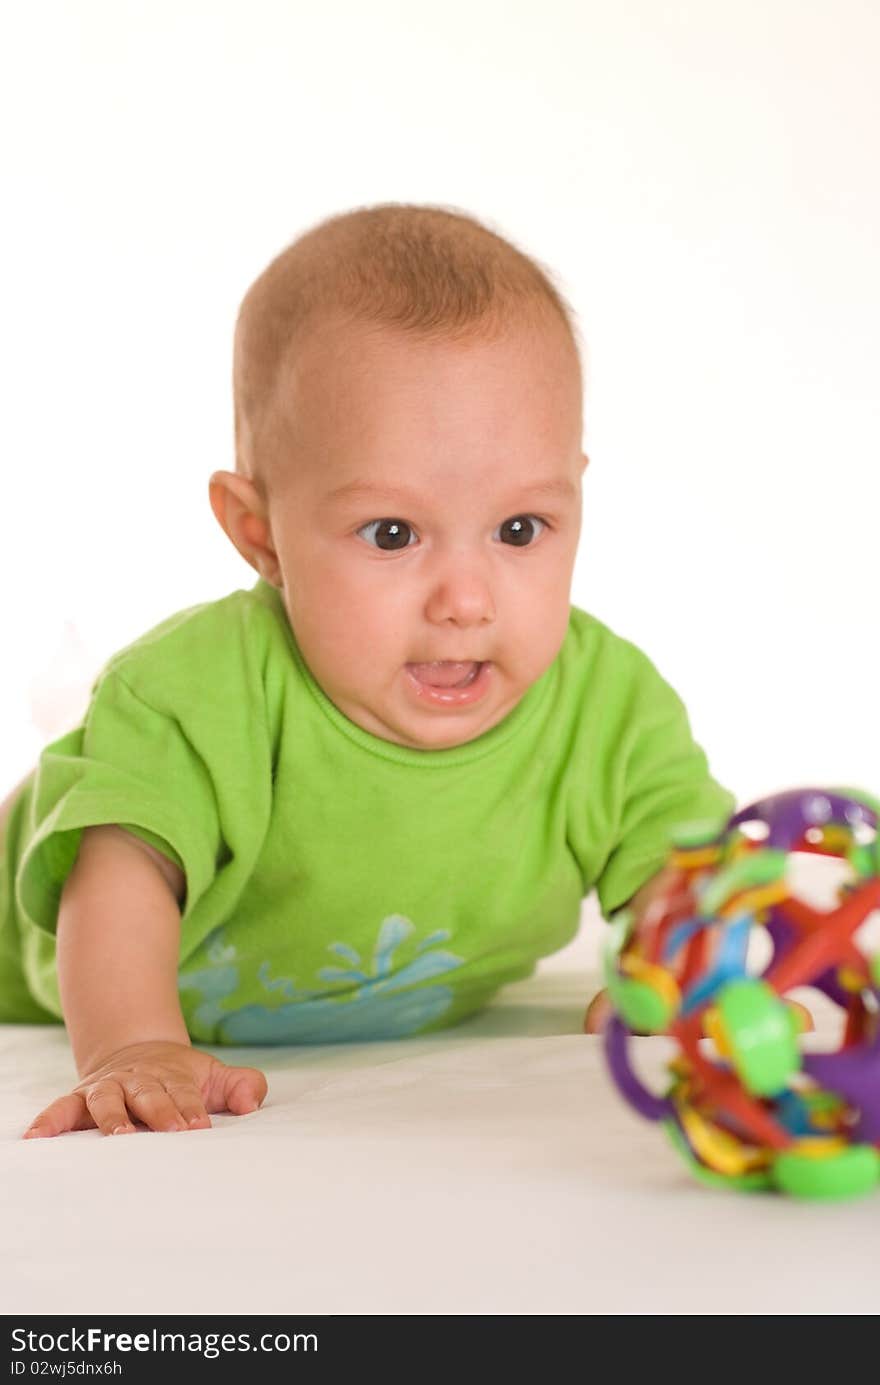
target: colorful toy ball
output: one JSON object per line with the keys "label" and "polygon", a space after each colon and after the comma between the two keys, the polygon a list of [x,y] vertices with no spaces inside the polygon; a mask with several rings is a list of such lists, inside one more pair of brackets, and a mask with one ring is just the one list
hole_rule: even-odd
{"label": "colorful toy ball", "polygon": [[[676,834],[668,863],[669,886],[637,915],[627,906],[612,917],[605,953],[605,976],[613,1011],[603,1033],[607,1059],[614,1084],[638,1112],[662,1123],[697,1177],[712,1185],[747,1190],[773,1188],[801,1198],[827,1199],[863,1194],[880,1181],[880,954],[870,957],[855,935],[870,913],[880,907],[880,802],[859,790],[807,788],[777,794],[743,808],[722,825],[690,825]],[[796,853],[815,853],[848,862],[850,869],[831,910],[816,910],[795,895],[785,877]],[[633,1033],[667,1034],[678,1043],[668,1070],[673,1081],[662,1098],[646,1088],[630,1065],[629,1046]],[[816,1052],[816,1042],[802,1043],[804,1011],[788,995],[803,985],[824,993],[841,1011],[842,1037],[836,1050]],[[754,965],[762,931],[766,964]]]}

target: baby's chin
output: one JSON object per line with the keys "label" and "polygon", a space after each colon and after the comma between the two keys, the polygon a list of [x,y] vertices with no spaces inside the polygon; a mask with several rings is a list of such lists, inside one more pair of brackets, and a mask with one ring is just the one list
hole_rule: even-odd
{"label": "baby's chin", "polygon": [[489,705],[458,708],[455,712],[447,712],[440,708],[432,707],[399,713],[396,708],[385,709],[337,704],[340,710],[361,728],[386,741],[410,749],[427,751],[451,749],[465,745],[489,731],[506,717],[520,699],[521,694],[503,702],[493,699]]}
{"label": "baby's chin", "polygon": [[407,687],[388,697],[347,697],[339,691],[330,697],[338,711],[357,726],[382,740],[416,751],[446,751],[475,740],[503,720],[520,700],[521,692],[514,697],[499,698],[496,686],[476,704],[449,709],[429,704],[425,706]]}
{"label": "baby's chin", "polygon": [[407,736],[405,731],[393,732],[390,728],[384,738],[407,748],[426,751],[453,749],[467,744],[482,735],[503,718],[499,716],[493,719],[487,719],[483,724],[466,729],[460,725],[446,729],[436,727],[430,735]]}

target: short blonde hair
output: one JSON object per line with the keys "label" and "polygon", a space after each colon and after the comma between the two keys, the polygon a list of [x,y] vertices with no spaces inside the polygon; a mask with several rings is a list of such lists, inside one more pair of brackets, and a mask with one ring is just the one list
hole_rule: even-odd
{"label": "short blonde hair", "polygon": [[580,346],[575,314],[543,266],[469,214],[446,207],[391,203],[355,209],[326,219],[302,234],[273,260],[247,291],[239,310],[235,331],[233,377],[236,471],[266,484],[271,470],[271,415],[283,367],[312,322],[327,317],[384,325],[430,337],[493,336],[517,319],[556,317],[569,335],[580,372]]}

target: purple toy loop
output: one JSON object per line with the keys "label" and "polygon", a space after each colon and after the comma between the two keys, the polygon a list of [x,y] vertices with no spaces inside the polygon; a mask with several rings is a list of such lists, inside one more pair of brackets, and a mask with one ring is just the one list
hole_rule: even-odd
{"label": "purple toy loop", "polygon": [[673,1104],[666,1098],[659,1098],[649,1091],[636,1076],[629,1061],[627,1050],[631,1032],[615,1014],[610,1017],[605,1026],[603,1035],[606,1055],[610,1073],[622,1096],[642,1115],[651,1120],[661,1120],[673,1114]]}

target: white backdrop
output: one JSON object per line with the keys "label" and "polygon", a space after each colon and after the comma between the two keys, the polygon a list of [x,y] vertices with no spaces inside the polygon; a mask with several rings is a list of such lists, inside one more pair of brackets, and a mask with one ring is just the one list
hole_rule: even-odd
{"label": "white backdrop", "polygon": [[30,768],[43,744],[77,721],[92,677],[110,653],[174,611],[256,580],[222,534],[208,506],[207,475],[232,464],[230,354],[235,309],[251,278],[301,229],[333,211],[380,200],[436,202],[471,210],[552,268],[578,313],[587,348],[585,521],[572,599],[642,645],[682,694],[715,771],[742,799],[797,783],[858,783],[880,793],[880,757],[872,713],[878,670],[874,540],[880,488],[880,307],[878,166],[880,7],[858,0],[448,0],[428,6],[416,0],[247,0],[49,0],[5,13],[0,36],[3,214],[0,266],[5,518],[0,556],[6,655],[0,689],[0,795]]}

